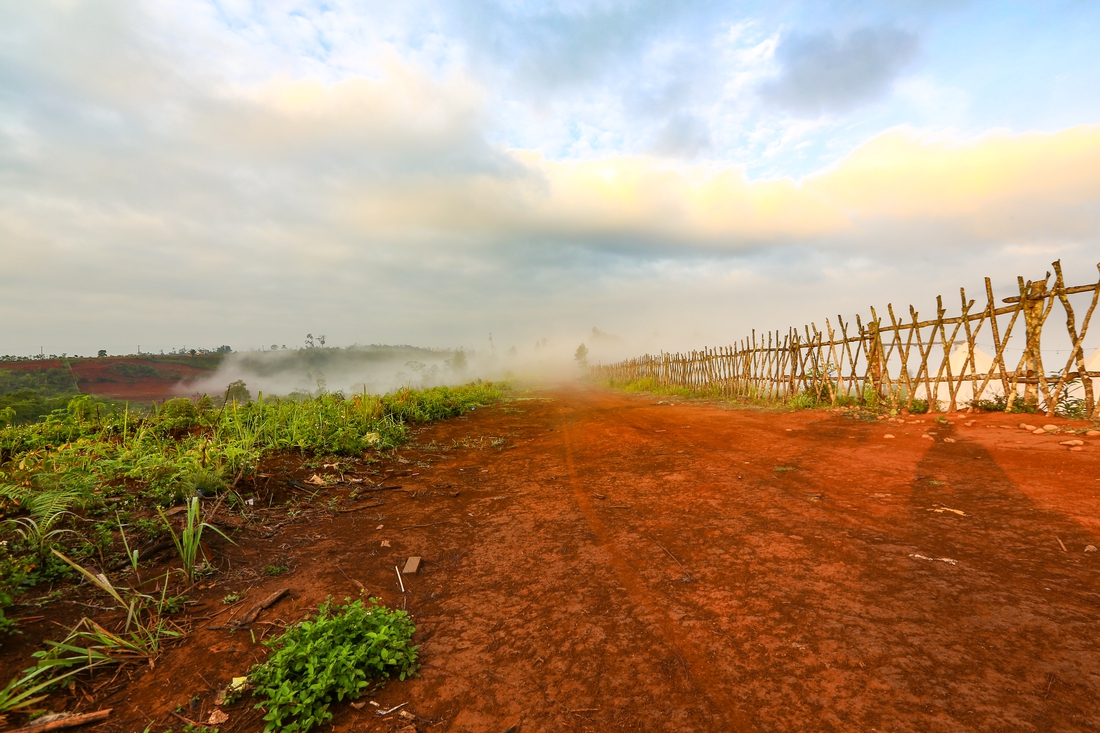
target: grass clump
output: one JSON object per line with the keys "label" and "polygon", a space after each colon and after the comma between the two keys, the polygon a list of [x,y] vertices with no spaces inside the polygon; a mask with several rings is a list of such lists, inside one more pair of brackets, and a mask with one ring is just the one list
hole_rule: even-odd
{"label": "grass clump", "polygon": [[168,598],[166,581],[159,598],[128,588],[115,586],[103,573],[94,573],[54,549],[51,554],[84,577],[90,584],[107,594],[115,611],[121,611],[126,619],[115,632],[85,616],[73,627],[62,641],[45,640],[46,649],[34,653],[35,665],[25,670],[0,690],[0,715],[27,710],[47,697],[49,692],[77,675],[104,667],[134,663],[151,663],[161,652],[165,642],[182,637],[182,631],[165,618],[166,610],[178,599]]}
{"label": "grass clump", "polygon": [[635,393],[640,392],[681,397],[704,396],[710,393],[697,391],[684,387],[662,385],[654,378],[644,378],[627,382],[611,379],[606,381],[606,386],[628,392]]}
{"label": "grass clump", "polygon": [[[179,534],[175,531],[167,515],[160,509],[160,514],[170,534],[177,551],[183,563],[183,573],[189,583],[193,583],[200,568],[200,563],[202,548],[202,534],[204,529],[209,529],[217,533],[229,542],[233,542],[228,536],[212,525],[202,520],[202,515],[199,497],[195,496],[186,503],[187,511],[184,523]],[[136,555],[134,563],[136,567]]]}
{"label": "grass clump", "polygon": [[330,704],[347,698],[354,699],[374,680],[387,678],[395,674],[403,680],[414,673],[417,667],[418,647],[410,644],[415,628],[405,611],[390,609],[371,599],[368,606],[361,600],[334,607],[330,599],[321,605],[316,615],[292,626],[281,636],[264,644],[273,650],[267,661],[253,668],[249,676],[255,695],[263,699],[257,706],[266,710],[264,731],[307,731],[332,719]]}

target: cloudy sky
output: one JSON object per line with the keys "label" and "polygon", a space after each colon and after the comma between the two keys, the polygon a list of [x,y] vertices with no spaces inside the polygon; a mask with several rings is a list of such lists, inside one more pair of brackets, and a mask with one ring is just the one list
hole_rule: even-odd
{"label": "cloudy sky", "polygon": [[299,345],[307,332],[327,334],[329,344],[384,343],[449,346],[530,348],[539,337],[574,348],[594,327],[626,337],[632,348],[670,349],[728,342],[753,328],[777,328],[893,302],[931,310],[936,293],[957,301],[960,285],[978,291],[984,275],[1011,289],[1017,274],[1038,278],[1059,257],[1074,282],[1095,281],[1100,244],[1100,3],[1080,2],[723,2],[458,0],[385,2],[38,0],[0,3],[0,353],[121,353],[200,346]]}

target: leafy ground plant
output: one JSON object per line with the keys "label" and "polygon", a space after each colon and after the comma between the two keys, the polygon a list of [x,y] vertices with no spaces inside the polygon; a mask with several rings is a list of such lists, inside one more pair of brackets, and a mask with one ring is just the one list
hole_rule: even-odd
{"label": "leafy ground plant", "polygon": [[282,636],[264,643],[273,650],[266,662],[253,668],[249,676],[255,688],[254,695],[262,699],[257,706],[266,710],[264,731],[307,731],[332,719],[330,705],[345,698],[357,698],[373,679],[386,679],[395,673],[402,681],[413,674],[417,667],[418,647],[410,644],[415,627],[405,611],[389,609],[372,598],[368,606],[361,600],[334,606],[330,600],[320,605],[317,615],[289,628]]}

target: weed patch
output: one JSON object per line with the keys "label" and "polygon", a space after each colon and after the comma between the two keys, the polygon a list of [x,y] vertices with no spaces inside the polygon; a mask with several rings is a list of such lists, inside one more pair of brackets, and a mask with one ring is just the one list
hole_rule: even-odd
{"label": "weed patch", "polygon": [[273,650],[267,661],[253,668],[249,676],[255,689],[253,694],[262,699],[256,706],[266,711],[264,731],[307,731],[332,719],[331,705],[346,698],[356,699],[372,681],[396,675],[403,680],[416,671],[418,648],[410,643],[415,628],[405,611],[388,609],[372,598],[368,607],[361,600],[334,607],[330,601],[321,605],[316,615],[289,628],[282,636],[264,644]]}
{"label": "weed patch", "polygon": [[[72,569],[51,554],[58,547],[74,558],[123,556],[136,569],[137,560],[120,518],[109,523],[81,521],[94,517],[171,505],[194,496],[229,495],[230,504],[244,502],[232,495],[231,486],[254,473],[263,455],[283,450],[309,455],[362,457],[364,453],[395,448],[408,438],[411,425],[454,416],[496,401],[503,394],[501,385],[482,383],[420,390],[404,389],[386,396],[328,393],[296,399],[225,400],[220,406],[209,398],[171,400],[147,413],[118,408],[81,393],[37,423],[21,424],[11,408],[0,409],[0,519],[12,515],[16,521],[0,524],[0,633],[12,628],[1,612],[19,592],[40,582],[72,575]],[[197,549],[204,524],[190,510],[184,531],[177,536],[166,525],[143,517],[128,525],[151,539],[167,532],[174,542],[190,578],[203,571]],[[52,374],[17,378],[51,384]]]}

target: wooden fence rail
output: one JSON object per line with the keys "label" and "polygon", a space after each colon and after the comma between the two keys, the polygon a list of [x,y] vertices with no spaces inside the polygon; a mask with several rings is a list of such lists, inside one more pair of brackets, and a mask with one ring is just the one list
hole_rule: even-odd
{"label": "wooden fence rail", "polygon": [[[971,409],[979,402],[992,403],[1010,410],[1023,408],[1100,419],[1097,389],[1100,385],[1100,349],[1088,356],[1084,345],[1088,328],[1100,298],[1100,283],[1066,287],[1060,261],[1053,262],[1054,280],[1018,281],[1019,293],[996,302],[989,278],[985,279],[985,304],[978,308],[961,288],[959,314],[950,316],[938,296],[935,317],[922,319],[911,305],[905,317],[888,304],[884,318],[871,307],[869,319],[824,321],[824,330],[812,323],[802,329],[753,334],[734,345],[684,353],[648,355],[590,369],[593,378],[621,385],[644,380],[655,387],[675,387],[739,398],[754,398],[784,402],[797,398],[832,404],[875,401],[897,409],[944,411]],[[1065,334],[1048,324],[1057,304],[1065,314]]]}

